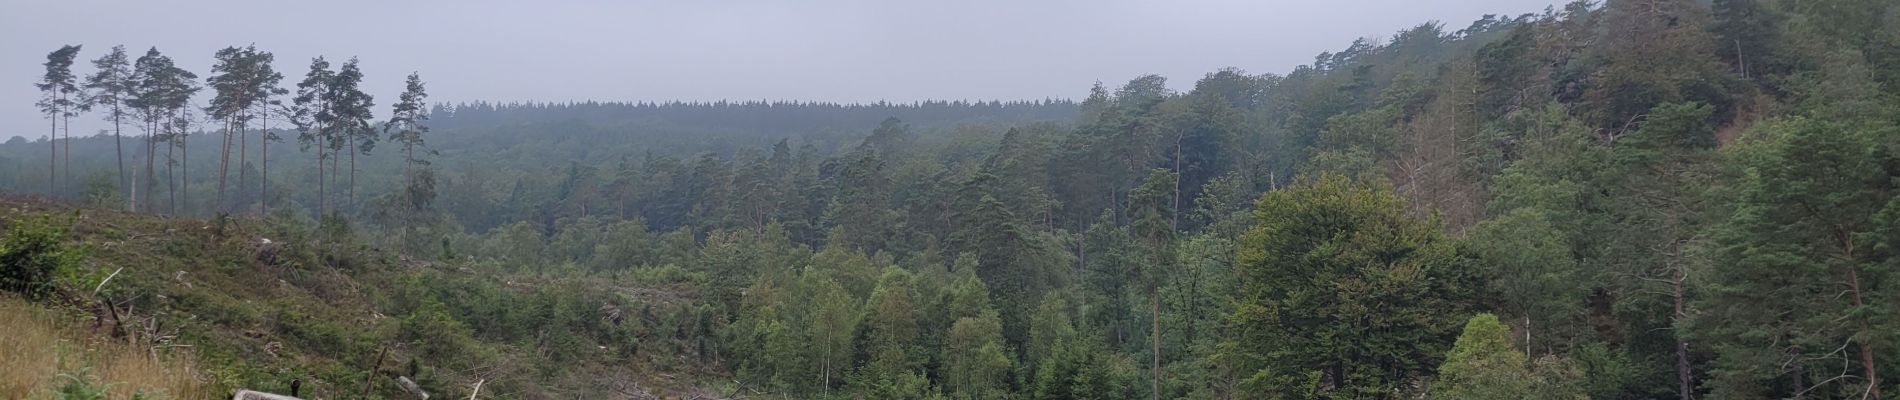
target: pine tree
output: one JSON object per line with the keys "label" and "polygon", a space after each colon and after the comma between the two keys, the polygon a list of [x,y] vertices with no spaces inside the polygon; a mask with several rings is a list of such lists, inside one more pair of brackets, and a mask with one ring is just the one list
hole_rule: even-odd
{"label": "pine tree", "polygon": [[132,98],[128,100],[128,104],[140,118],[142,129],[145,133],[144,139],[146,164],[143,182],[146,189],[146,195],[142,197],[138,196],[137,183],[133,186],[131,199],[144,199],[140,207],[145,212],[152,212],[155,203],[151,200],[156,192],[156,180],[155,163],[157,142],[164,136],[159,124],[165,114],[163,106],[164,88],[161,81],[166,70],[171,63],[169,57],[162,56],[155,47],[149,49],[145,54],[136,60],[131,81],[134,85]]}
{"label": "pine tree", "polygon": [[412,73],[406,78],[404,91],[395,105],[389,121],[383,125],[383,129],[389,140],[402,144],[405,160],[405,196],[412,212],[419,212],[427,208],[433,200],[435,191],[433,173],[427,160],[419,158],[415,155],[415,149],[425,147],[425,140],[423,136],[430,129],[422,123],[430,118],[424,109],[426,96],[425,87],[417,73]]}
{"label": "pine tree", "polygon": [[[274,70],[274,54],[268,52],[252,51],[248,62],[249,70],[256,79],[250,87],[253,91],[251,109],[246,111],[248,118],[257,118],[260,122],[260,168],[259,175],[260,187],[259,198],[260,214],[269,214],[269,150],[271,143],[281,139],[270,128],[270,118],[272,114],[288,115],[278,97],[288,94],[289,90],[279,87],[284,75]],[[244,162],[247,145],[240,139],[240,165]],[[245,177],[241,169],[240,176],[240,187],[244,187]]]}
{"label": "pine tree", "polygon": [[426,96],[425,87],[417,73],[412,73],[405,79],[405,90],[399,97],[399,101],[394,104],[390,120],[384,124],[383,129],[389,140],[402,144],[407,164],[427,164],[427,161],[415,157],[415,149],[424,146],[423,134],[428,133],[428,127],[421,123],[429,118],[424,109]]}
{"label": "pine tree", "polygon": [[68,147],[67,152],[67,176],[70,176],[70,132],[69,119],[86,107],[79,97],[84,94],[76,83],[76,78],[71,69],[73,63],[82,46],[66,45],[48,54],[47,61],[43,64],[45,71],[41,81],[35,85],[42,93],[41,99],[36,104],[51,122],[49,131],[48,142],[50,146],[48,191],[48,195],[57,195],[59,190],[59,170],[58,166],[59,154],[58,141],[61,122],[67,122]]}
{"label": "pine tree", "polygon": [[335,75],[330,69],[330,63],[322,57],[317,57],[312,60],[309,71],[299,84],[288,113],[289,120],[299,131],[298,140],[302,148],[307,150],[314,146],[317,153],[318,191],[315,212],[316,219],[322,220],[328,206],[327,183],[325,172],[325,164],[330,158],[337,116],[333,113],[331,90]]}
{"label": "pine tree", "polygon": [[207,79],[207,84],[214,92],[214,97],[205,109],[208,117],[219,121],[223,124],[220,130],[222,136],[219,163],[217,191],[214,208],[219,213],[223,213],[226,206],[225,189],[234,134],[237,134],[239,115],[249,108],[246,99],[245,86],[252,77],[247,76],[246,58],[238,47],[227,47],[216,52],[211,74]]}
{"label": "pine tree", "polygon": [[176,164],[170,161],[173,152],[182,149],[184,139],[189,133],[191,118],[189,107],[191,98],[200,88],[196,83],[197,76],[193,73],[176,66],[172,59],[162,54],[155,48],[151,48],[135,62],[132,76],[135,86],[132,97],[126,104],[139,115],[146,125],[146,192],[144,208],[150,212],[156,205],[150,200],[157,189],[156,152],[159,143],[167,144],[167,188],[174,214],[176,203],[175,176],[169,172]]}
{"label": "pine tree", "polygon": [[228,203],[225,197],[226,178],[231,165],[231,149],[234,144],[239,149],[239,188],[244,187],[245,177],[243,168],[247,147],[247,129],[251,120],[259,117],[255,111],[269,102],[271,97],[281,92],[276,86],[282,77],[271,68],[274,57],[271,53],[257,51],[253,45],[244,48],[228,47],[216,53],[212,76],[207,79],[207,85],[216,90],[216,96],[205,109],[208,116],[223,122],[219,175],[217,208],[220,213],[224,212]]}
{"label": "pine tree", "polygon": [[337,116],[338,128],[338,146],[347,145],[350,158],[347,205],[354,207],[355,197],[356,157],[357,153],[369,153],[375,146],[377,136],[371,124],[373,117],[372,109],[374,105],[372,96],[362,91],[359,86],[364,76],[358,66],[358,60],[353,57],[340,66],[330,87],[332,98],[329,104],[334,108],[333,115]]}
{"label": "pine tree", "polygon": [[[123,193],[131,193],[131,184],[126,172],[122,139],[122,120],[129,112],[128,108],[137,88],[137,83],[134,79],[131,61],[122,45],[112,47],[111,52],[93,61],[96,72],[88,77],[84,86],[91,91],[90,102],[105,109],[104,118],[112,122],[115,148],[115,157],[117,161],[119,190]],[[126,211],[132,211],[136,197],[127,195]]]}

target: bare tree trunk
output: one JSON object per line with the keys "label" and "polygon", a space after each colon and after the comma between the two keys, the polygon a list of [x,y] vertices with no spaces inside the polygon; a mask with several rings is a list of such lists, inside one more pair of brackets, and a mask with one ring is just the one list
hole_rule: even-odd
{"label": "bare tree trunk", "polygon": [[118,167],[120,188],[127,194],[125,207],[127,211],[133,211],[134,203],[135,190],[131,185],[126,173],[123,152],[121,125],[121,116],[122,114],[115,103],[113,114],[115,149]]}
{"label": "bare tree trunk", "polygon": [[229,152],[232,142],[232,130],[233,121],[230,119],[226,119],[222,140],[220,164],[216,202],[214,209],[221,214],[224,210],[226,179],[227,179],[229,167]]}
{"label": "bare tree trunk", "polygon": [[[1870,343],[1866,340],[1857,340],[1860,351],[1860,359],[1867,382],[1866,399],[1876,399],[1880,398],[1879,382],[1876,370],[1873,350]],[[1850,267],[1849,271],[1850,285],[1855,308],[1860,308],[1864,306],[1862,297],[1861,286],[1858,276],[1857,270]]]}
{"label": "bare tree trunk", "polygon": [[[349,170],[347,198],[346,204],[354,209],[356,205],[356,199],[354,193],[354,185],[356,174],[356,155],[358,151],[354,134],[349,139],[350,154],[349,161],[350,170]],[[586,212],[583,207],[583,214]]]}
{"label": "bare tree trunk", "polygon": [[55,115],[48,119],[50,123],[48,142],[50,147],[49,152],[49,166],[48,197],[56,197],[58,194],[58,181],[57,183],[58,171],[57,165],[58,159],[58,125],[59,119]]}
{"label": "bare tree trunk", "polygon": [[[1879,385],[1872,346],[1867,340],[1857,340],[1860,351],[1860,359],[1867,383],[1865,399],[1876,399],[1880,397]],[[1858,309],[1864,307],[1862,292],[1862,286],[1858,276],[1858,269],[1851,265],[1847,269],[1849,281],[1849,287],[1854,307]],[[1855,260],[1853,244],[1846,232],[1837,232],[1838,239],[1848,260]],[[1864,328],[1864,322],[1859,324]]]}
{"label": "bare tree trunk", "polygon": [[[332,186],[339,180],[338,176],[340,173],[339,167],[339,162],[342,157],[341,153],[342,149],[338,148],[331,151],[330,162],[330,176]],[[342,207],[341,203],[335,199],[331,199],[330,210],[331,213],[339,213]]]}
{"label": "bare tree trunk", "polygon": [[1151,326],[1152,364],[1152,399],[1159,400],[1161,395],[1159,385],[1161,375],[1160,362],[1161,355],[1159,345],[1159,319],[1158,312],[1159,308],[1158,291],[1158,285],[1154,284],[1150,284],[1151,314]]}
{"label": "bare tree trunk", "polygon": [[[1693,374],[1688,354],[1688,344],[1678,338],[1676,345],[1677,370],[1679,383],[1679,398],[1686,400],[1693,399]],[[1672,281],[1674,296],[1674,322],[1678,327],[1686,317],[1685,308],[1684,284],[1685,274],[1679,264],[1675,269]]]}
{"label": "bare tree trunk", "polygon": [[386,356],[388,351],[388,347],[384,347],[379,352],[376,363],[372,367],[365,379],[365,385],[363,398],[369,398],[373,387],[372,380],[379,370],[383,360]]}
{"label": "bare tree trunk", "polygon": [[184,189],[180,197],[185,213],[190,213],[189,190],[189,159],[188,146],[189,135],[181,125],[179,140],[178,140],[180,151],[180,181]]}
{"label": "bare tree trunk", "polygon": [[168,208],[167,215],[177,215],[177,189],[176,176],[174,172],[176,164],[176,155],[177,145],[168,141],[167,168]]}
{"label": "bare tree trunk", "polygon": [[319,143],[318,148],[318,162],[315,167],[319,173],[318,182],[319,188],[318,203],[316,209],[316,219],[321,223],[325,208],[327,198],[326,193],[326,185],[325,162],[327,161],[325,145]]}
{"label": "bare tree trunk", "polygon": [[157,125],[156,121],[148,121],[148,126],[147,135],[145,139],[146,149],[146,160],[145,181],[147,188],[147,194],[142,203],[142,209],[147,212],[152,212],[155,208],[153,199],[157,187],[156,182],[155,164]]}
{"label": "bare tree trunk", "polygon": [[246,128],[242,122],[237,127],[237,135],[239,139],[239,143],[238,147],[240,151],[239,168],[239,179],[238,190],[241,194],[246,187],[247,180],[246,171],[244,166],[247,161],[247,150],[248,148]]}
{"label": "bare tree trunk", "polygon": [[260,215],[268,216],[269,212],[269,192],[268,187],[269,183],[268,174],[268,151],[270,144],[268,122],[268,110],[262,117],[262,121],[260,143],[261,143],[260,150],[261,157],[260,166]]}
{"label": "bare tree trunk", "polygon": [[[71,178],[70,174],[71,168],[71,160],[70,156],[72,141],[70,134],[70,113],[63,109],[61,114],[62,130],[65,136],[64,163],[62,167],[62,184],[69,187],[71,183]],[[63,100],[66,96],[62,94],[61,96]]]}

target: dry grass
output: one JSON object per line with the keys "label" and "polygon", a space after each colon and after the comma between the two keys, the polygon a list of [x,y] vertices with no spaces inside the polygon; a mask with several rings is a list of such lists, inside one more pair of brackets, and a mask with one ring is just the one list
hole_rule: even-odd
{"label": "dry grass", "polygon": [[109,399],[126,399],[141,388],[148,393],[160,393],[165,399],[189,399],[208,398],[190,356],[176,352],[155,360],[149,347],[131,345],[104,335],[92,337],[83,329],[74,329],[73,321],[9,296],[0,296],[0,333],[0,399],[28,399],[51,398],[54,391],[76,377],[88,379],[90,383],[109,385]]}

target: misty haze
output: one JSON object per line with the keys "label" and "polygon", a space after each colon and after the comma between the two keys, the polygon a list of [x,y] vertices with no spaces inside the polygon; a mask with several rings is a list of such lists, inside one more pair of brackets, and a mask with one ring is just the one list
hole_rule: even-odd
{"label": "misty haze", "polygon": [[1269,1],[524,1],[294,2],[73,0],[0,3],[0,92],[0,399],[1694,399],[1879,399],[1900,365],[1900,216],[1900,4],[1891,0]]}

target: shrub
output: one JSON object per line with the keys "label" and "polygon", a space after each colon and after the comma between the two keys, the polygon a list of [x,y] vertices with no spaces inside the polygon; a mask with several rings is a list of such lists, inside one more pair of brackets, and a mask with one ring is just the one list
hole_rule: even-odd
{"label": "shrub", "polygon": [[22,219],[14,224],[6,236],[0,239],[0,289],[21,294],[30,299],[40,298],[50,291],[55,273],[76,264],[83,256],[83,249],[70,248],[62,244],[65,232],[45,219]]}

